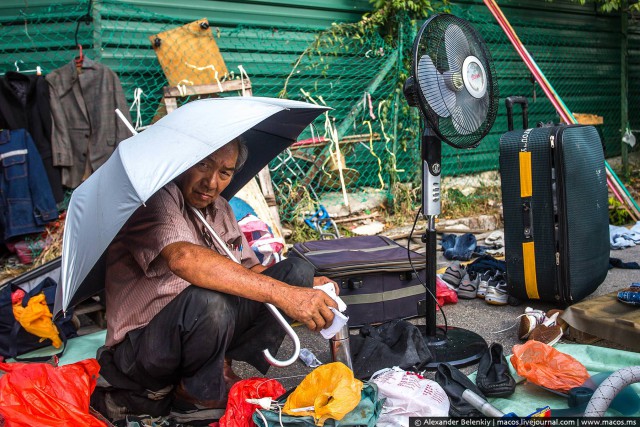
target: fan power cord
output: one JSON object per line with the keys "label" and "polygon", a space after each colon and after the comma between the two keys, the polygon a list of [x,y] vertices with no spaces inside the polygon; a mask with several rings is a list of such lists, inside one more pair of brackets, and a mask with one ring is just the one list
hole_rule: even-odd
{"label": "fan power cord", "polygon": [[412,260],[411,255],[410,245],[411,239],[416,228],[417,222],[422,212],[422,207],[420,207],[414,219],[413,225],[409,235],[406,248],[407,250],[407,256],[412,269],[414,273],[420,282],[425,288],[435,302],[441,313],[444,321],[444,329],[443,331],[446,337],[448,329],[448,324],[446,315],[442,306],[438,301],[436,295],[431,291],[427,285],[422,279],[415,267]]}

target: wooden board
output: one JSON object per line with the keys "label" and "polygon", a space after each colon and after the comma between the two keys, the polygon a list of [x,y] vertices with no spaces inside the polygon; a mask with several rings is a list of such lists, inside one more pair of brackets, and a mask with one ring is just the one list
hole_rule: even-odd
{"label": "wooden board", "polygon": [[227,75],[228,71],[207,20],[203,18],[183,26],[150,36],[149,39],[155,51],[170,86],[182,85],[186,86],[210,84],[214,84]]}

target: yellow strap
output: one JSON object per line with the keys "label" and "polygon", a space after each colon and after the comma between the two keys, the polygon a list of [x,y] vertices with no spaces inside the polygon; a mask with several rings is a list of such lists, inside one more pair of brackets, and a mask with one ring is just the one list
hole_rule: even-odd
{"label": "yellow strap", "polygon": [[523,254],[523,265],[525,286],[527,295],[530,299],[539,299],[539,295],[537,285],[536,268],[535,253],[534,242],[527,242],[522,244]]}
{"label": "yellow strap", "polygon": [[519,163],[520,179],[521,197],[523,198],[532,196],[532,175],[531,156],[531,152],[522,152],[522,150],[519,154]]}

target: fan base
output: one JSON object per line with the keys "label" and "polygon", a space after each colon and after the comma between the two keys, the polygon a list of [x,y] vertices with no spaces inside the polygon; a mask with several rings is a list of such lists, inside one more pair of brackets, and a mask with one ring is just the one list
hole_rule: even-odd
{"label": "fan base", "polygon": [[448,327],[446,336],[444,333],[444,326],[438,326],[436,336],[423,336],[430,351],[433,356],[433,360],[426,365],[426,369],[435,369],[439,363],[448,363],[456,367],[462,367],[473,364],[478,362],[488,347],[486,342],[481,336],[474,332],[456,327]]}

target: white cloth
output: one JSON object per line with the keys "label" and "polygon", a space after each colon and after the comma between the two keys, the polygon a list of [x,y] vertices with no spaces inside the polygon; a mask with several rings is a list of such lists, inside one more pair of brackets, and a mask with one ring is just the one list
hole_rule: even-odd
{"label": "white cloth", "polygon": [[349,318],[343,314],[347,307],[343,300],[336,294],[335,287],[333,283],[330,282],[313,288],[321,290],[328,294],[338,305],[338,310],[332,307],[330,308],[334,314],[334,319],[331,326],[320,331],[321,335],[326,339],[332,338],[347,323]]}
{"label": "white cloth", "polygon": [[628,247],[632,247],[640,243],[640,221],[638,221],[630,230],[625,227],[619,226],[609,225],[610,235],[610,245],[611,249],[622,249]]}

